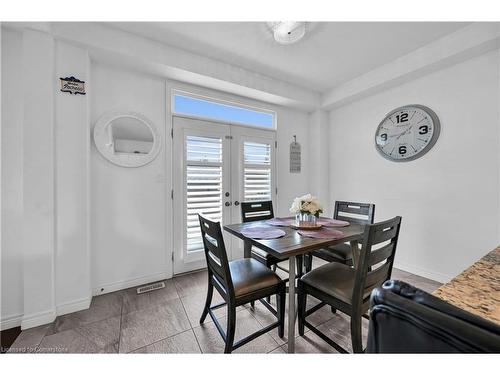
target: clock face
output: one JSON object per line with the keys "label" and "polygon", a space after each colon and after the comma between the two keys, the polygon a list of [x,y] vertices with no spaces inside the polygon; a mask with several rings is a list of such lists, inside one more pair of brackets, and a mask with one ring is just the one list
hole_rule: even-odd
{"label": "clock face", "polygon": [[433,111],[425,106],[417,105],[409,105],[392,110],[383,120],[378,127],[375,136],[375,143],[377,149],[381,155],[390,160],[400,162],[414,160],[426,153],[435,143],[439,135],[440,129],[439,119]]}

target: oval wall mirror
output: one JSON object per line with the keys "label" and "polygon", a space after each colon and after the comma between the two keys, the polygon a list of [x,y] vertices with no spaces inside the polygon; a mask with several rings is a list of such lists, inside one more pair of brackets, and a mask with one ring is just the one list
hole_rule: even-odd
{"label": "oval wall mirror", "polygon": [[145,117],[139,113],[123,111],[119,112],[115,111],[101,116],[94,127],[94,141],[98,150],[106,159],[115,164],[124,167],[139,167],[147,164],[154,160],[158,153],[161,147],[161,141],[158,133],[154,125]]}

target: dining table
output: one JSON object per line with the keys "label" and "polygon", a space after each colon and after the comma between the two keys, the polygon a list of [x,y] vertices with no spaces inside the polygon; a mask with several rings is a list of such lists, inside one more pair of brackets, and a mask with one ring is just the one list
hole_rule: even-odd
{"label": "dining table", "polygon": [[[338,235],[333,238],[313,238],[300,234],[298,230],[291,225],[277,226],[273,225],[267,220],[261,220],[243,223],[224,225],[224,230],[244,241],[244,258],[251,258],[251,250],[253,246],[267,252],[277,258],[284,261],[288,260],[289,285],[288,312],[288,353],[294,353],[295,349],[295,323],[297,314],[296,303],[296,269],[295,265],[297,256],[302,256],[316,250],[343,243],[349,242],[353,250],[353,263],[355,268],[358,263],[360,248],[360,243],[363,237],[365,225],[350,223],[345,226],[333,228],[340,231],[342,235]],[[254,233],[260,229],[264,229],[277,228],[282,229],[284,233],[280,238],[266,239],[258,239],[254,236],[250,237],[247,233]],[[320,230],[327,230],[326,226],[325,228]]]}

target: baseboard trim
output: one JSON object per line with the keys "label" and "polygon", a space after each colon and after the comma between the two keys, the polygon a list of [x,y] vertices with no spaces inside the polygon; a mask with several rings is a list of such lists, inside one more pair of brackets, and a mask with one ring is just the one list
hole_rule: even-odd
{"label": "baseboard trim", "polygon": [[51,323],[55,320],[56,316],[56,311],[57,310],[53,309],[42,312],[29,315],[25,315],[22,317],[21,328],[23,330],[35,327],[46,324]]}
{"label": "baseboard trim", "polygon": [[446,283],[451,280],[455,276],[452,276],[445,274],[433,271],[403,262],[395,262],[394,267],[402,270],[408,272],[442,283]]}
{"label": "baseboard trim", "polygon": [[16,327],[21,326],[21,324],[23,316],[22,314],[18,314],[16,315],[12,315],[7,317],[0,320],[0,331],[6,330],[9,329]]}
{"label": "baseboard trim", "polygon": [[163,272],[155,274],[136,278],[116,282],[102,285],[97,287],[93,288],[92,293],[95,296],[133,287],[166,279],[170,278],[168,272]]}
{"label": "baseboard trim", "polygon": [[92,296],[80,299],[57,305],[56,310],[57,316],[63,315],[71,313],[78,311],[89,309],[92,298]]}

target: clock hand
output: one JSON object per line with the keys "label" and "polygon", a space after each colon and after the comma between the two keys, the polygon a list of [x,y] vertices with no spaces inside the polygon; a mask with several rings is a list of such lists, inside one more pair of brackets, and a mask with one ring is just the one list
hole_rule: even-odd
{"label": "clock hand", "polygon": [[412,129],[413,125],[410,126],[410,127],[400,134],[397,138],[399,140],[401,136],[405,135],[407,133]]}

